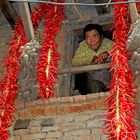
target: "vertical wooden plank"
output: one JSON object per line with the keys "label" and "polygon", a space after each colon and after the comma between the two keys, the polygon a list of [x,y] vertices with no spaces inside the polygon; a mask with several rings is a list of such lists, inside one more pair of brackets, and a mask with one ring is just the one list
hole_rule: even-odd
{"label": "vertical wooden plank", "polygon": [[[136,5],[136,3],[129,3],[129,7],[131,20],[132,24],[135,23],[138,17],[138,13]],[[133,0],[128,0],[131,1]]]}
{"label": "vertical wooden plank", "polygon": [[[72,55],[73,43],[72,45],[74,37],[74,36],[72,32],[67,30],[63,23],[60,31],[57,36],[56,39],[57,44],[58,46],[58,50],[61,55],[61,60],[59,62],[59,70],[61,71],[62,69],[71,67],[71,61]],[[72,78],[72,74],[70,73],[66,74],[64,74],[58,75],[58,80],[55,88],[58,96],[63,97],[72,95],[72,91],[73,89],[72,84],[73,86]]]}
{"label": "vertical wooden plank", "polygon": [[24,3],[19,3],[19,7],[21,16],[23,23],[24,28],[26,36],[27,36],[28,40],[29,41],[35,38],[34,31],[33,27],[30,13],[29,6],[27,2],[22,2]]}

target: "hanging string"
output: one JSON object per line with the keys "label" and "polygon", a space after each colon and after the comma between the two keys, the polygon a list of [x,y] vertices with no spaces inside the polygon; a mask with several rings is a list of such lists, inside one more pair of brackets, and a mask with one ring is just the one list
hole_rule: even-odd
{"label": "hanging string", "polygon": [[112,5],[123,4],[136,3],[140,3],[140,1],[131,0],[129,1],[113,2],[107,3],[109,2],[105,3],[77,3],[71,2],[73,3],[68,3],[54,2],[48,1],[34,0],[10,0],[8,1],[15,2],[27,2],[27,1],[31,3],[44,3],[56,5],[63,5],[67,6],[70,5],[85,6],[103,6]]}

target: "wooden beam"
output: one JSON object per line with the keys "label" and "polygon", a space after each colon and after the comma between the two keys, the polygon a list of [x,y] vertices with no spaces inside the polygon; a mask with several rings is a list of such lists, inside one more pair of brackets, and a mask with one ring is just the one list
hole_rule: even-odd
{"label": "wooden beam", "polygon": [[29,41],[35,38],[34,31],[33,27],[30,13],[29,6],[27,2],[22,2],[24,3],[19,3],[19,7],[21,16],[23,23],[24,28],[26,36],[28,38],[28,42]]}
{"label": "wooden beam", "polygon": [[3,13],[8,21],[12,28],[14,28],[14,26],[18,16],[15,10],[8,0],[0,0],[0,7]]}
{"label": "wooden beam", "polygon": [[97,70],[102,69],[109,68],[109,64],[111,63],[106,63],[104,64],[97,64],[84,66],[72,67],[64,69],[59,72],[59,74],[73,73],[80,73],[84,72]]}
{"label": "wooden beam", "polygon": [[[138,13],[136,5],[136,3],[129,3],[129,8],[131,20],[132,24],[135,23],[138,18]],[[133,0],[128,0],[131,1]]]}

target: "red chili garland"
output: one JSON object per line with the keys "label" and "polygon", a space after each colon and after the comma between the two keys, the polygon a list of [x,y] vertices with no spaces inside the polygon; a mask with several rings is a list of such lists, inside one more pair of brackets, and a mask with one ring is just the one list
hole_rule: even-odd
{"label": "red chili garland", "polygon": [[[37,77],[39,81],[41,94],[42,98],[46,98],[56,95],[53,91],[53,86],[56,82],[56,76],[58,72],[57,70],[59,55],[57,51],[57,49],[55,41],[55,37],[60,27],[61,22],[64,17],[63,16],[63,6],[59,6],[40,4],[39,8],[35,9],[31,16],[34,28],[36,30],[43,16],[42,13],[46,14],[45,19],[45,25],[44,42],[42,45],[41,49],[42,53],[39,57],[40,58],[40,62],[37,67]],[[11,127],[14,118],[14,114],[16,111],[14,105],[15,98],[17,97],[16,91],[19,87],[17,84],[17,75],[18,75],[20,71],[19,70],[20,63],[19,62],[19,58],[21,54],[20,47],[24,45],[27,41],[24,31],[23,25],[21,20],[18,20],[15,27],[15,31],[13,40],[8,43],[10,47],[7,57],[4,59],[3,66],[5,66],[7,71],[5,76],[0,83],[0,93],[1,91],[0,98],[0,140],[7,140],[9,136],[9,132],[7,129],[10,125]],[[63,0],[59,0],[56,2],[63,2]]]}
{"label": "red chili garland", "polygon": [[1,91],[0,98],[0,140],[7,140],[9,136],[9,133],[7,129],[12,124],[14,116],[14,114],[16,111],[14,106],[14,102],[16,97],[16,93],[15,90],[16,90],[20,87],[16,84],[17,80],[17,76],[19,73],[20,72],[19,69],[20,64],[18,60],[21,53],[19,50],[20,46],[24,45],[27,41],[25,36],[24,31],[21,20],[18,20],[17,24],[15,27],[16,31],[15,29],[14,37],[12,41],[8,43],[11,47],[7,56],[4,60],[3,65],[4,66],[6,67],[6,74],[5,76],[0,83],[0,93]]}
{"label": "red chili garland", "polygon": [[[53,87],[56,82],[56,78],[58,73],[58,68],[57,70],[58,65],[58,61],[60,57],[57,51],[57,46],[55,42],[55,38],[57,33],[60,28],[61,22],[63,19],[64,18],[63,13],[63,6],[57,5],[45,5],[44,10],[45,8],[46,13],[45,17],[44,30],[44,41],[42,45],[41,46],[40,51],[42,52],[39,56],[39,63],[37,66],[37,78],[39,86],[40,92],[42,99],[47,99],[56,95],[53,90]],[[57,0],[57,2],[63,2],[63,0]]]}
{"label": "red chili garland", "polygon": [[[0,140],[7,140],[10,134],[7,128],[12,125],[14,117],[15,117],[14,114],[16,112],[14,103],[17,96],[16,90],[20,87],[17,84],[17,75],[18,75],[20,71],[19,68],[20,64],[19,62],[19,58],[21,54],[20,47],[24,45],[27,41],[24,31],[23,24],[22,26],[22,22],[20,19],[16,22],[14,36],[12,40],[8,44],[10,47],[8,54],[5,58],[2,65],[6,67],[6,73],[4,77],[0,83],[0,93],[1,91],[0,98]],[[42,8],[41,9],[41,5],[38,9],[34,9],[36,10],[32,13],[33,26],[34,25],[36,29],[38,21],[39,23],[42,15],[39,13],[43,13],[41,12],[40,12]]]}
{"label": "red chili garland", "polygon": [[[115,16],[114,23],[114,43],[113,48],[111,53],[112,55],[111,70],[112,68],[113,77],[111,82],[110,91],[110,95],[108,99],[108,104],[109,104],[108,108],[107,121],[106,119],[107,126],[105,129],[108,135],[110,140],[136,140],[136,131],[135,133],[136,128],[134,119],[136,115],[135,110],[136,110],[136,106],[135,101],[136,97],[135,88],[133,84],[134,82],[134,78],[130,67],[128,63],[128,56],[126,52],[126,45],[128,30],[129,28],[127,24],[128,10],[128,5],[126,4],[120,5],[122,4],[118,5],[114,5],[114,12]],[[114,0],[114,2],[119,2],[124,0]]]}

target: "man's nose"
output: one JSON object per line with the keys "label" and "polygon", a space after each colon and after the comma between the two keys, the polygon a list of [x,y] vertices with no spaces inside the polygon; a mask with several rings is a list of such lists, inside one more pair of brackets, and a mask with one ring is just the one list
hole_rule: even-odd
{"label": "man's nose", "polygon": [[89,41],[91,43],[95,41],[92,37]]}

